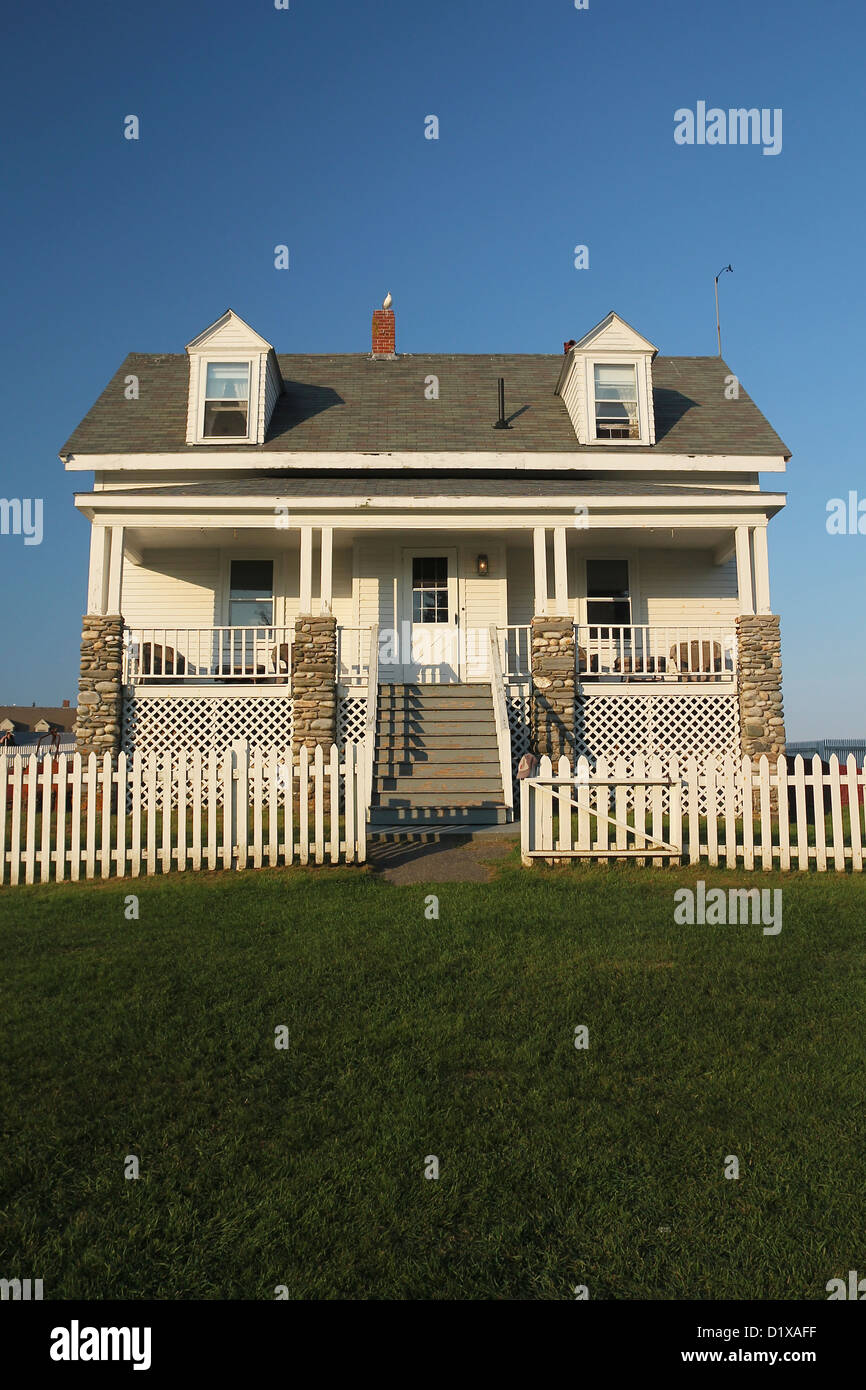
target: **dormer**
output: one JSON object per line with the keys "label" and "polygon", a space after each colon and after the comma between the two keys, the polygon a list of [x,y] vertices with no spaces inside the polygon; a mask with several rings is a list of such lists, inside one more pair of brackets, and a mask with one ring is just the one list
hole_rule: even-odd
{"label": "dormer", "polygon": [[557,388],[569,412],[579,444],[600,447],[648,446],[655,443],[652,383],[652,363],[658,349],[612,311],[578,342],[568,348]]}
{"label": "dormer", "polygon": [[189,397],[186,441],[188,445],[218,444],[222,447],[263,443],[275,403],[283,387],[274,348],[229,308],[226,313],[185,347],[189,358]]}

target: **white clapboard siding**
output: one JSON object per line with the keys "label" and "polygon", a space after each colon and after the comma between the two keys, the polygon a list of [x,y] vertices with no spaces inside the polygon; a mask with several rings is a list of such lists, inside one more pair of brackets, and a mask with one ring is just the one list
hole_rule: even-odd
{"label": "white clapboard siding", "polygon": [[317,747],[312,758],[305,748],[294,766],[276,749],[250,751],[242,739],[222,754],[180,751],[160,758],[155,752],[143,755],[66,756],[0,762],[0,789],[5,813],[0,817],[0,884],[32,883],[63,879],[131,877],[175,871],[308,864],[365,862],[366,766],[362,748]]}
{"label": "white clapboard siding", "polygon": [[574,768],[562,758],[554,775],[549,757],[541,759],[536,777],[521,781],[521,852],[524,863],[558,858],[633,859],[639,864],[706,863],[732,868],[863,872],[866,823],[863,807],[866,772],[850,755],[843,768],[833,756],[825,773],[817,756],[808,765],[797,755],[790,771],[784,757],[734,760],[711,755],[704,759],[636,758],[630,771],[620,757],[611,762],[600,757],[593,772],[582,757]]}

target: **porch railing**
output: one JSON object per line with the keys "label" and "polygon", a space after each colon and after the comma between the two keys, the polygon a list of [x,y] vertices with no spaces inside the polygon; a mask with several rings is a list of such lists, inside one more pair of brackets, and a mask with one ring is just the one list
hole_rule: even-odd
{"label": "porch railing", "polygon": [[338,625],[336,630],[337,650],[337,678],[340,683],[346,685],[364,687],[368,679],[370,651],[370,627],[355,627]]}
{"label": "porch railing", "polygon": [[125,628],[123,658],[123,682],[131,686],[173,684],[220,683],[289,684],[291,677],[291,655],[294,632],[293,625],[263,627],[225,626],[197,628],[181,627]]}
{"label": "porch railing", "polygon": [[[582,683],[636,681],[684,683],[733,680],[737,665],[736,634],[731,624],[712,623],[708,624],[664,625],[649,624],[621,626],[575,625],[577,673]],[[499,629],[503,676],[506,681],[528,677],[531,673],[531,626],[524,624],[507,626]]]}
{"label": "porch railing", "polygon": [[736,670],[736,636],[731,624],[637,625],[622,626],[578,625],[576,629],[576,658],[578,675],[583,683],[604,679],[683,682],[732,680]]}

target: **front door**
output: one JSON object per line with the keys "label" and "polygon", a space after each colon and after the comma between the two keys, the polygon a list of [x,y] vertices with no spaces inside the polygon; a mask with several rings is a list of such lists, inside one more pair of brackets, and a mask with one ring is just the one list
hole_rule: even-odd
{"label": "front door", "polygon": [[404,551],[404,619],[401,624],[403,680],[409,683],[441,683],[456,682],[460,680],[458,599],[457,588],[457,549],[432,549]]}

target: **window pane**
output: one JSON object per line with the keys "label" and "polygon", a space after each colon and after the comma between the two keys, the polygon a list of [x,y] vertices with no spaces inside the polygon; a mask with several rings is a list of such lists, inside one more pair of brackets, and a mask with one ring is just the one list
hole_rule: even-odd
{"label": "window pane", "polygon": [[273,599],[243,600],[231,599],[229,606],[229,625],[233,627],[258,626],[269,627],[273,625]]}
{"label": "window pane", "polygon": [[636,368],[632,365],[618,365],[594,364],[596,435],[603,438],[639,438],[639,422],[636,392]]}
{"label": "window pane", "polygon": [[239,405],[235,402],[207,402],[205,406],[204,419],[204,437],[246,436],[248,432],[246,402]]}
{"label": "window pane", "polygon": [[231,565],[231,599],[273,598],[273,562],[269,560],[232,560]]}
{"label": "window pane", "polygon": [[249,395],[249,365],[233,363],[209,363],[207,366],[205,400],[222,400],[229,399],[247,402]]}
{"label": "window pane", "polygon": [[447,586],[447,557],[413,557],[413,588],[428,588],[442,586]]}
{"label": "window pane", "polygon": [[630,626],[631,620],[630,603],[626,600],[588,600],[587,605],[587,621],[589,625],[600,624],[612,624],[616,626]]}
{"label": "window pane", "polygon": [[607,559],[587,559],[587,597],[592,598],[629,598],[628,562],[623,560]]}
{"label": "window pane", "polygon": [[413,599],[413,623],[447,623],[449,619],[448,557],[430,557],[418,556],[413,558],[412,577]]}
{"label": "window pane", "polygon": [[614,392],[614,397],[607,396],[604,398],[613,398],[619,395],[635,399],[635,365],[612,365],[596,364],[594,368],[596,391],[597,396],[609,391]]}

